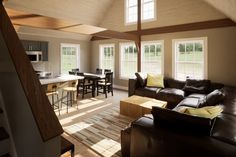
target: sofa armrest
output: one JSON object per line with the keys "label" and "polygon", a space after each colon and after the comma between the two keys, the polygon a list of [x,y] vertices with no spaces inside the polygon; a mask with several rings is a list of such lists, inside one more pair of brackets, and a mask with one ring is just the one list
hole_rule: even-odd
{"label": "sofa armrest", "polygon": [[137,79],[136,78],[134,79],[129,79],[128,88],[128,96],[131,96],[135,94],[135,90],[137,87]]}

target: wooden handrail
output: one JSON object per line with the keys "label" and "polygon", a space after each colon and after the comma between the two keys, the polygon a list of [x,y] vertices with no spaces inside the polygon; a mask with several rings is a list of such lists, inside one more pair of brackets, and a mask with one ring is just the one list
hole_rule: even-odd
{"label": "wooden handrail", "polygon": [[16,32],[4,7],[2,3],[0,5],[0,31],[2,34],[9,52],[9,54],[12,60],[14,65],[26,97],[30,106],[32,113],[38,128],[43,141],[47,141],[62,134],[63,130],[61,125],[55,113],[52,108],[48,99],[45,94],[45,93],[33,68],[18,37]]}

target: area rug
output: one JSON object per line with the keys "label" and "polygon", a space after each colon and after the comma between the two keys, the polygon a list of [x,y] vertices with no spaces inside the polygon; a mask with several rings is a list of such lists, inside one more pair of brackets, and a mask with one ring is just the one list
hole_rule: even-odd
{"label": "area rug", "polygon": [[84,144],[102,156],[107,157],[120,157],[121,155],[120,135],[120,131],[128,126],[130,122],[134,120],[134,119],[119,114],[119,107],[114,107],[100,113],[75,124],[68,126],[64,127],[65,132],[77,139]]}

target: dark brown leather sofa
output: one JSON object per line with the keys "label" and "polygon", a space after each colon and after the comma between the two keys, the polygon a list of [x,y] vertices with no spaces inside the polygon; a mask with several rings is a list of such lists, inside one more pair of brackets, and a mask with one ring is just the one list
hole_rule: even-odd
{"label": "dark brown leather sofa", "polygon": [[[222,87],[222,85],[212,83],[209,88],[209,92],[213,91],[214,89],[221,88],[225,95],[225,99],[219,104],[223,107],[223,111],[220,116],[212,120],[204,118],[196,117],[183,114],[176,111],[182,106],[199,107],[206,98],[206,94],[189,94],[184,96],[183,100],[179,102],[176,106],[171,105],[170,109],[153,108],[152,112],[153,116],[148,116],[142,117],[136,120],[127,128],[121,131],[121,139],[122,157],[188,157],[196,157],[202,156],[215,157],[236,157],[236,88],[232,87]],[[140,95],[140,87],[137,83],[137,79],[131,79],[130,81],[129,88],[133,87],[129,91],[129,95],[138,94]],[[182,90],[181,85],[172,80],[172,84],[167,87],[173,87]],[[169,82],[165,80],[165,86]],[[142,96],[148,96],[146,93]]]}

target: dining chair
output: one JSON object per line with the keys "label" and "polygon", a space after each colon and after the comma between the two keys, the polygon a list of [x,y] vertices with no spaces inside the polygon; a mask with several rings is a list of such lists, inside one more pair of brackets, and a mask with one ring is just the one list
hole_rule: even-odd
{"label": "dining chair", "polygon": [[[85,78],[81,80],[80,79],[78,84],[77,87],[77,95],[78,97],[81,92],[82,94],[82,100],[84,97],[84,95],[91,93],[95,92],[94,91],[93,84],[94,83],[91,79],[84,77]],[[76,74],[79,76],[84,76],[84,74],[79,72],[79,73]]]}
{"label": "dining chair", "polygon": [[112,72],[111,69],[104,69],[104,74],[106,74],[108,72]]}
{"label": "dining chair", "polygon": [[102,74],[102,69],[97,68],[96,70],[96,74]]}
{"label": "dining chair", "polygon": [[[59,93],[57,89],[58,89],[58,88],[57,84],[48,84],[47,87],[46,94],[48,98],[51,97],[51,105],[54,110],[57,109],[58,109],[59,114],[60,116],[60,110],[59,101],[60,103],[59,98]],[[57,100],[54,99],[56,98]]]}
{"label": "dining chair", "polygon": [[97,81],[97,95],[98,97],[99,93],[105,94],[106,99],[107,97],[107,93],[111,92],[111,93],[113,97],[113,72],[107,72],[105,75],[105,81]]}
{"label": "dining chair", "polygon": [[[74,95],[76,91],[77,93],[77,86],[78,82],[77,80],[75,81],[71,81],[69,82],[67,87],[62,88],[62,93],[61,104],[61,108],[63,103],[64,104],[67,106],[67,114],[68,112],[69,105],[72,107],[74,100]],[[66,93],[66,101],[63,101],[64,97],[64,93]],[[78,108],[78,104],[76,102],[77,106],[77,110]]]}
{"label": "dining chair", "polygon": [[74,68],[76,69],[72,69],[72,72],[78,73],[79,72],[79,68]]}
{"label": "dining chair", "polygon": [[74,71],[69,71],[69,75],[75,75],[77,73]]}

